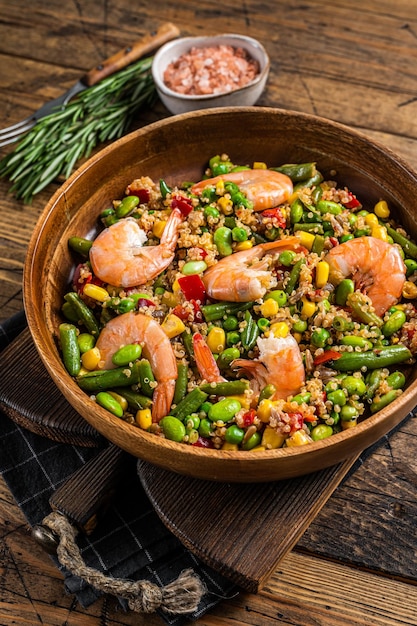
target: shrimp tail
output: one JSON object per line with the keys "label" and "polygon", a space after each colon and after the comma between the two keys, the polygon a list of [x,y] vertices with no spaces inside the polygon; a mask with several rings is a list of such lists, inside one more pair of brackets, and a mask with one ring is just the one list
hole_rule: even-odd
{"label": "shrimp tail", "polygon": [[200,333],[195,333],[193,336],[193,346],[196,365],[201,377],[210,382],[218,382],[226,380],[221,375],[217,364],[211,351],[203,337]]}
{"label": "shrimp tail", "polygon": [[168,415],[170,411],[175,389],[175,380],[170,380],[159,382],[153,394],[152,415],[152,421],[157,424],[162,418]]}
{"label": "shrimp tail", "polygon": [[259,361],[238,358],[233,361],[231,365],[232,368],[242,371],[251,379],[251,389],[256,397],[258,397],[261,390],[268,383],[268,369]]}

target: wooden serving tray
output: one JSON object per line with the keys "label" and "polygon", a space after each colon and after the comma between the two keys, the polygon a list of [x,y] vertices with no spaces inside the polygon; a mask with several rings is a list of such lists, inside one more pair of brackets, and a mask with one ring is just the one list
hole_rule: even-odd
{"label": "wooden serving tray", "polygon": [[[295,545],[354,463],[356,457],[337,465],[313,474],[289,480],[263,483],[232,484],[198,480],[176,474],[138,460],[138,471],[143,487],[160,518],[185,546],[207,564],[250,592],[258,592],[284,555]],[[48,375],[34,346],[29,331],[25,330],[2,354],[2,372],[0,376],[0,404],[5,413],[15,422],[37,434],[69,444],[103,447],[104,440],[67,402]],[[74,482],[69,479],[68,491],[71,507],[79,511],[84,508],[83,502],[74,502],[74,494],[82,494],[83,490],[74,488]],[[65,511],[65,487],[60,487],[59,501]],[[91,493],[88,494],[91,510]]]}

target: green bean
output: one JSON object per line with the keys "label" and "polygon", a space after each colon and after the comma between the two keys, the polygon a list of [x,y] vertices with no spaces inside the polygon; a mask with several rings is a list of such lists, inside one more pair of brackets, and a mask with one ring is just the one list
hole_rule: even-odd
{"label": "green bean", "polygon": [[309,392],[304,392],[306,393],[302,393],[295,395],[292,399],[292,401],[294,401],[298,404],[308,403],[310,401],[311,397],[311,393]]}
{"label": "green bean", "polygon": [[309,178],[303,181],[298,182],[294,187],[295,192],[303,188],[308,187],[312,187],[312,186],[320,184],[323,180],[323,178],[322,174],[318,171],[314,174]]}
{"label": "green bean", "polygon": [[258,400],[258,405],[262,400],[271,398],[275,393],[276,391],[276,387],[272,384],[267,384],[261,391]]}
{"label": "green bean", "polygon": [[379,327],[381,327],[383,323],[383,320],[373,312],[369,310],[368,306],[361,293],[356,292],[348,295],[346,304],[352,309],[355,315],[358,319],[366,324],[373,325]]}
{"label": "green bean", "polygon": [[276,171],[282,173],[286,175],[294,182],[304,181],[311,178],[317,174],[316,163],[314,162],[308,162],[310,163],[294,164],[285,164],[278,167],[270,168],[271,170]]}
{"label": "green bean", "polygon": [[300,231],[313,233],[314,234],[318,234],[322,235],[324,232],[323,225],[320,223],[316,222],[312,222],[310,223],[300,223],[294,224],[294,232]]}
{"label": "green bean", "polygon": [[343,211],[343,207],[338,203],[333,201],[327,200],[319,200],[316,205],[317,210],[322,214],[329,213],[333,215],[338,215]]}
{"label": "green bean", "polygon": [[99,326],[96,320],[92,311],[84,302],[76,292],[69,292],[64,296],[65,300],[71,304],[79,316],[79,318],[85,326],[90,333],[94,336],[98,335],[100,331]]}
{"label": "green bean", "polygon": [[240,311],[244,311],[249,309],[253,307],[253,302],[242,303],[226,302],[220,302],[218,303],[203,305],[201,309],[206,322],[216,321],[222,319],[226,315],[235,314]]}
{"label": "green bean", "polygon": [[127,216],[138,206],[139,202],[139,197],[134,195],[130,195],[123,198],[119,205],[115,208],[116,217],[120,219]]}
{"label": "green bean", "polygon": [[171,410],[171,414],[182,420],[188,415],[197,411],[209,395],[200,388],[196,387],[186,395],[179,403],[175,408]]}
{"label": "green bean", "polygon": [[375,369],[370,371],[366,377],[365,381],[367,386],[366,394],[365,395],[368,400],[371,400],[374,396],[378,388],[383,377],[383,369]]}
{"label": "green bean", "polygon": [[394,364],[403,362],[411,358],[411,353],[409,349],[402,345],[398,344],[381,348],[377,348],[364,352],[343,352],[340,358],[328,362],[328,365],[334,369],[341,371],[355,371],[363,368],[370,369],[382,368]]}
{"label": "green bean", "polygon": [[285,287],[285,291],[289,296],[293,292],[299,279],[302,266],[306,263],[305,259],[301,258],[294,264],[291,270],[288,282]]}
{"label": "green bean", "polygon": [[251,311],[246,310],[244,318],[246,325],[241,333],[241,340],[243,348],[247,351],[251,350],[253,348],[260,333],[260,331],[255,321],[250,312]]}
{"label": "green bean", "polygon": [[96,401],[99,405],[107,410],[116,416],[121,418],[123,415],[123,409],[119,402],[109,393],[102,391],[96,394]]}
{"label": "green bean", "polygon": [[319,255],[323,252],[324,249],[325,239],[321,234],[317,234],[314,239],[313,244],[311,250],[312,253],[315,253]]}
{"label": "green bean", "polygon": [[61,308],[61,310],[65,318],[70,322],[74,324],[78,324],[80,320],[79,316],[77,312],[70,302],[64,302]]}
{"label": "green bean", "polygon": [[223,257],[231,255],[233,251],[232,246],[232,233],[231,229],[224,226],[221,226],[214,231],[213,240],[218,250],[219,254]]}
{"label": "green bean", "polygon": [[370,408],[371,413],[375,413],[380,410],[384,408],[389,404],[395,400],[402,392],[399,390],[394,389],[389,391],[373,401]]}
{"label": "green bean", "polygon": [[181,334],[181,338],[185,349],[190,361],[194,360],[194,353],[193,344],[192,333],[187,331],[188,330],[184,330]]}
{"label": "green bean", "polygon": [[77,329],[73,324],[65,323],[59,324],[59,333],[64,365],[68,372],[72,376],[77,376],[81,368],[80,348],[77,339]]}
{"label": "green bean", "polygon": [[177,368],[178,373],[176,382],[175,387],[173,399],[173,404],[178,405],[181,400],[185,397],[187,391],[188,377],[188,365],[184,363],[178,363]]}
{"label": "green bean", "polygon": [[171,189],[168,185],[165,180],[161,179],[159,181],[160,192],[163,199],[165,199],[167,195],[171,193]]}
{"label": "green bean", "polygon": [[385,337],[389,337],[401,329],[406,320],[406,315],[403,310],[397,309],[390,315],[388,319],[383,325],[381,329],[382,333]]}
{"label": "green bean", "polygon": [[155,379],[149,360],[143,359],[138,363],[139,371],[139,377],[140,387],[143,394],[148,397],[152,397],[154,392],[155,384]]}
{"label": "green bean", "polygon": [[152,401],[150,398],[136,392],[128,388],[124,387],[116,387],[111,390],[114,391],[124,398],[128,403],[129,407],[137,411],[137,410],[150,408],[152,405]]}
{"label": "green bean", "polygon": [[133,364],[130,368],[124,367],[115,368],[110,370],[100,370],[89,372],[77,378],[77,382],[81,389],[88,392],[93,392],[110,389],[114,387],[122,386],[130,386],[139,382],[139,370],[137,364]]}
{"label": "green bean", "polygon": [[417,245],[409,239],[400,233],[395,229],[387,225],[386,227],[388,235],[392,238],[395,243],[399,244],[404,251],[406,255],[412,257],[413,259],[417,259]]}
{"label": "green bean", "polygon": [[389,387],[393,389],[401,389],[404,387],[406,380],[405,375],[400,371],[394,371],[387,377],[386,381]]}
{"label": "green bean", "polygon": [[83,257],[88,258],[91,247],[93,242],[84,238],[75,236],[69,238],[68,243],[69,247],[74,251],[78,253]]}
{"label": "green bean", "polygon": [[302,218],[304,211],[304,207],[300,199],[298,198],[292,202],[290,208],[290,222],[293,226],[294,225],[300,222]]}
{"label": "green bean", "polygon": [[239,379],[239,380],[214,383],[204,383],[199,386],[199,389],[206,393],[210,395],[223,396],[236,395],[240,395],[244,393],[249,387],[249,381],[243,379]]}
{"label": "green bean", "polygon": [[342,316],[334,316],[332,324],[333,328],[337,331],[343,332],[354,329],[354,324]]}

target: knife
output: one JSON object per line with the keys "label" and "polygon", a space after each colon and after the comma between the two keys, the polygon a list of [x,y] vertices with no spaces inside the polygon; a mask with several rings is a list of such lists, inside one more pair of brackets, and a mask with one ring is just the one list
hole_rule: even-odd
{"label": "knife", "polygon": [[78,93],[96,84],[104,78],[116,72],[142,57],[151,53],[167,42],[179,36],[180,31],[173,23],[164,23],[156,32],[146,35],[131,45],[124,48],[92,69],[83,76],[67,91],[60,96],[46,103],[31,115],[23,120],[0,131],[0,146],[6,145],[34,126],[39,119],[48,115],[59,106],[63,106]]}

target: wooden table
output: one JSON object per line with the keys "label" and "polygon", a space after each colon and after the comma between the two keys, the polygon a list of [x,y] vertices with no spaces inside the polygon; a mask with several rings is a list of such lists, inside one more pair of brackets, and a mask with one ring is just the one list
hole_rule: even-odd
{"label": "wooden table", "polygon": [[[202,0],[197,4],[184,0],[135,3],[124,0],[61,2],[55,0],[0,0],[0,127],[15,123],[52,97],[56,97],[96,63],[165,21],[173,21],[184,35],[215,34],[221,32],[238,32],[256,37],[266,46],[271,58],[271,75],[259,104],[308,112],[342,122],[387,145],[417,170],[417,4],[411,0],[331,0],[284,1],[226,0],[219,4]],[[415,522],[417,512],[416,419],[410,419],[339,487],[293,551],[286,556],[259,595],[243,594],[224,602],[197,623],[202,626],[249,624],[261,626],[276,624],[310,625],[417,624],[417,545]],[[4,483],[0,480],[0,624],[111,626],[132,624],[161,625],[160,617],[122,613],[112,598],[104,598],[85,611],[63,592],[62,577],[45,553],[32,540],[26,522]],[[22,309],[22,272],[28,240],[44,204],[60,184],[58,180],[37,196],[32,205],[24,205],[8,194],[8,183],[0,180],[0,319],[4,319]],[[137,127],[169,115],[160,103],[153,110],[144,112],[134,123]]]}

